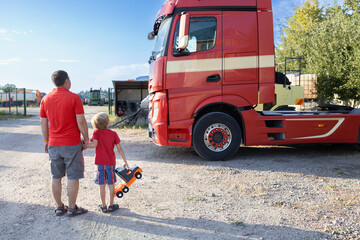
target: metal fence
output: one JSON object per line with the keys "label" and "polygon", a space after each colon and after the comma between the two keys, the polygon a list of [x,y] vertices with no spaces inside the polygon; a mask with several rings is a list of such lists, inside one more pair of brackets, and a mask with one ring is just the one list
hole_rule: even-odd
{"label": "metal fence", "polygon": [[0,111],[9,114],[20,114],[26,116],[27,114],[27,109],[28,105],[37,103],[37,100],[36,93],[28,93],[25,88],[21,88],[21,89],[16,88],[15,91],[9,92],[0,92]]}

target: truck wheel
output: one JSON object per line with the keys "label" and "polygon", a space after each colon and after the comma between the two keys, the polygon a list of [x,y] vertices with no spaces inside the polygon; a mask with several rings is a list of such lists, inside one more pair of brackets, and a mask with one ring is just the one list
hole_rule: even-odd
{"label": "truck wheel", "polygon": [[236,153],[240,145],[241,141],[241,130],[237,122],[234,118],[227,114],[220,112],[214,112],[206,114],[199,119],[195,124],[193,134],[193,145],[196,151],[200,156],[206,160],[214,161],[223,160],[227,160]]}
{"label": "truck wheel", "polygon": [[142,176],[143,175],[139,172],[135,174],[135,177],[138,179],[140,179]]}
{"label": "truck wheel", "polygon": [[123,196],[123,193],[120,191],[119,190],[116,194],[117,197],[120,198]]}
{"label": "truck wheel", "polygon": [[129,188],[125,186],[126,187],[123,187],[122,191],[125,193],[129,192]]}

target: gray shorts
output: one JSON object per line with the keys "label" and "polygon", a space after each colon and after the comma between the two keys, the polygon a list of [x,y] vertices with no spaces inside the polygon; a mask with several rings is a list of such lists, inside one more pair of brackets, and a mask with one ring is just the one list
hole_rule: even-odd
{"label": "gray shorts", "polygon": [[65,172],[69,180],[75,180],[80,179],[84,177],[84,161],[81,144],[77,145],[69,146],[49,146],[48,151],[50,160],[51,174],[53,179],[59,179],[65,176]]}

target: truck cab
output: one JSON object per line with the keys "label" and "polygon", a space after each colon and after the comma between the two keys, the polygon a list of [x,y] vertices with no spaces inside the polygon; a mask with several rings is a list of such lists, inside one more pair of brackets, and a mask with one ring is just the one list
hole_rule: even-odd
{"label": "truck cab", "polygon": [[[156,18],[153,30],[149,35],[149,39],[156,37],[155,46],[149,61],[150,65],[150,72],[148,89],[150,94],[149,107],[149,135],[156,144],[164,146],[181,146],[188,147],[193,146],[199,155],[208,160],[225,160],[232,156],[238,149],[241,142],[248,145],[297,143],[294,137],[289,140],[286,136],[297,135],[290,129],[285,129],[287,116],[282,113],[276,113],[278,117],[254,110],[256,105],[275,102],[275,77],[273,25],[271,0],[244,0],[240,1],[228,0],[209,0],[205,1],[179,0],[168,0],[163,5]],[[266,128],[267,120],[272,127]],[[336,126],[335,120],[330,126]],[[311,123],[308,119],[304,123]]]}

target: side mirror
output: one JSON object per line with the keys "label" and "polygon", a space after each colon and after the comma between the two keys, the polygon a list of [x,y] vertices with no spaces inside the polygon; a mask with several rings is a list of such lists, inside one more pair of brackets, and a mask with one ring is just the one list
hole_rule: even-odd
{"label": "side mirror", "polygon": [[155,36],[154,32],[150,32],[148,35],[148,40],[152,40],[156,37]]}
{"label": "side mirror", "polygon": [[183,50],[188,46],[189,40],[189,28],[190,18],[190,14],[182,14],[180,18],[179,35],[178,48],[179,50]]}

